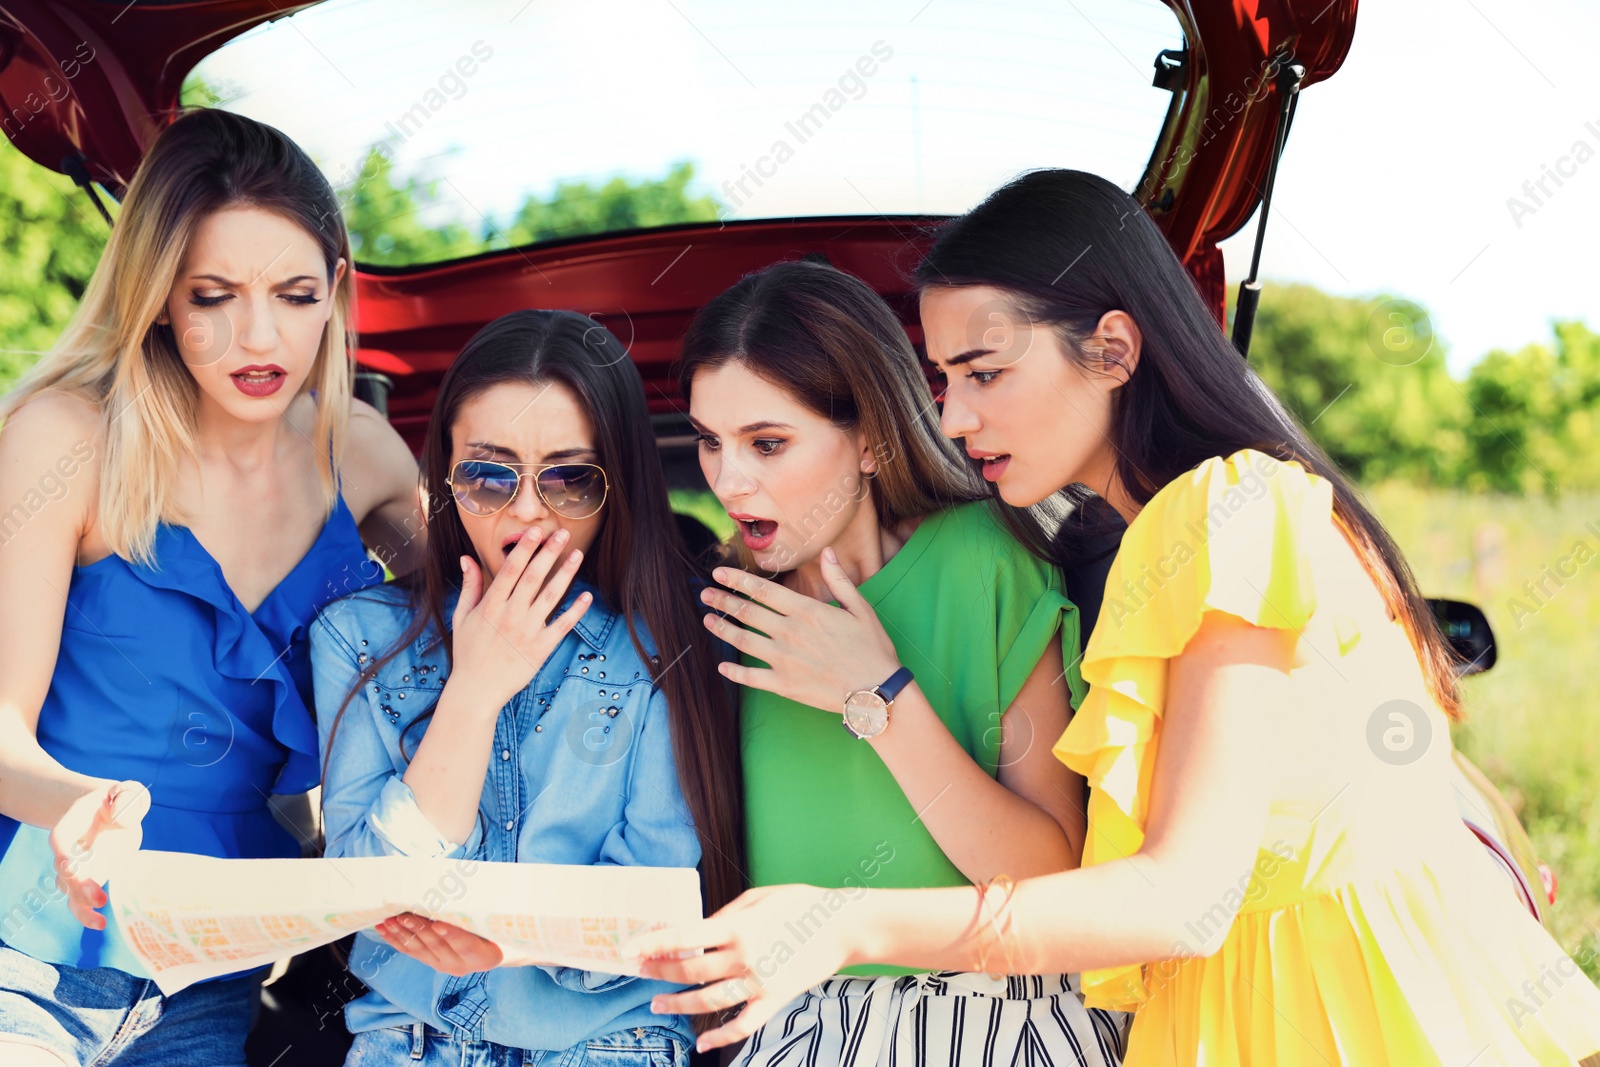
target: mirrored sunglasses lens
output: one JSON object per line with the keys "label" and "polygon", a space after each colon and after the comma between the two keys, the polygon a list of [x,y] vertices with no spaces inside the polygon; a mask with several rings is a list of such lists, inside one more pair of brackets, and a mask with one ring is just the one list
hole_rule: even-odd
{"label": "mirrored sunglasses lens", "polygon": [[502,464],[480,461],[463,461],[456,466],[452,484],[455,499],[464,510],[477,515],[491,514],[503,508],[514,498],[518,488],[519,476],[515,470]]}
{"label": "mirrored sunglasses lens", "polygon": [[590,465],[575,464],[549,468],[538,476],[538,485],[541,495],[552,510],[568,518],[586,518],[598,511],[605,498],[605,479],[600,468]]}

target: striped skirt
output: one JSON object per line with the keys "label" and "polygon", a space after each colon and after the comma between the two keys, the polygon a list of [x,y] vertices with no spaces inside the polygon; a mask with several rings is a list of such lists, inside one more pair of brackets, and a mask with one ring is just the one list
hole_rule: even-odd
{"label": "striped skirt", "polygon": [[1123,1058],[1130,1015],[1083,1006],[1076,975],[992,977],[982,973],[938,972],[907,976],[858,977],[834,976],[798,997],[749,1038],[731,1067],[1017,1067],[1116,1067]]}

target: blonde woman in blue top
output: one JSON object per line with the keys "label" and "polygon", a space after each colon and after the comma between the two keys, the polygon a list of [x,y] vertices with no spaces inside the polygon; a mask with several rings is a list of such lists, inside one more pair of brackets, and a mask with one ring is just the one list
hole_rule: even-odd
{"label": "blonde woman in blue top", "polygon": [[351,397],[349,244],[332,190],[307,156],[277,130],[220,111],[184,115],[158,137],[134,179],[77,315],[36,371],[0,404],[0,500],[18,503],[0,518],[0,810],[0,1060],[10,1067],[69,1064],[240,1064],[258,989],[255,976],[220,978],[163,998],[110,920],[103,881],[115,856],[140,846],[226,857],[295,857],[302,847],[269,813],[270,794],[306,792],[318,779],[305,630],[318,606],[383,577],[367,546],[404,571],[418,551],[415,462],[383,418]]}

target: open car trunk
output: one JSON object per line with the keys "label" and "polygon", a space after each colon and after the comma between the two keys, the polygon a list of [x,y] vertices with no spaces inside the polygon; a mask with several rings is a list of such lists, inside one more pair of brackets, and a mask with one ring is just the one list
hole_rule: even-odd
{"label": "open car trunk", "polygon": [[[644,378],[662,452],[681,484],[699,478],[669,370],[688,320],[705,302],[745,274],[776,261],[816,253],[869,283],[896,310],[914,345],[922,346],[910,273],[943,216],[866,215],[677,225],[551,241],[420,267],[384,268],[357,263],[359,362],[373,397],[385,401],[390,419],[415,450],[420,445],[441,375],[469,336],[498,315],[521,308],[569,308],[591,316],[621,338]],[[1225,280],[1219,242],[1239,230],[1260,206],[1284,122],[1283,91],[1273,73],[1290,62],[1302,66],[1301,89],[1331,76],[1342,63],[1353,37],[1357,0],[1162,0],[1178,19],[1186,47],[1150,57],[1154,82],[1172,96],[1134,195],[1159,226],[1221,321]],[[267,0],[0,0],[0,127],[34,161],[120,197],[151,142],[176,113],[183,79],[201,59],[252,28],[318,5]],[[1492,786],[1460,759],[1463,816],[1510,875],[1529,909],[1539,917],[1539,872],[1525,833]],[[302,975],[301,997],[318,1016],[294,1053],[295,1062],[338,1062],[339,1042],[327,1040],[343,1001],[359,992],[345,975]],[[272,1063],[283,1037],[260,1060]]]}
{"label": "open car trunk", "polygon": [[[418,448],[440,374],[467,338],[486,322],[510,310],[529,307],[570,308],[593,316],[625,341],[647,384],[653,413],[670,416],[679,408],[667,373],[684,326],[696,309],[743,274],[778,260],[815,252],[867,281],[897,309],[914,343],[921,343],[908,276],[939,217],[862,216],[679,226],[542,243],[441,264],[393,270],[357,265],[359,364],[393,383],[386,390],[390,418],[414,448]],[[1271,73],[1289,61],[1304,67],[1303,88],[1333,74],[1350,48],[1356,0],[1164,0],[1178,19],[1187,47],[1151,58],[1155,83],[1171,92],[1170,105],[1134,195],[1155,218],[1220,319],[1225,298],[1220,241],[1244,225],[1260,202],[1280,124],[1280,91]],[[316,6],[263,0],[134,0],[11,0],[0,5],[0,116],[16,145],[40,164],[99,184],[119,197],[146,147],[175,112],[183,78],[201,58],[252,27]],[[682,423],[668,416],[657,422],[670,456]]]}

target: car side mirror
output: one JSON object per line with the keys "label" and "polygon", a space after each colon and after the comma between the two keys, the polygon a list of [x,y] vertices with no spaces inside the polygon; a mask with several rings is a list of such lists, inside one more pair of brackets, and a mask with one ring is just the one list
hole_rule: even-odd
{"label": "car side mirror", "polygon": [[1431,598],[1428,603],[1443,634],[1459,659],[1456,669],[1459,677],[1483,672],[1494,666],[1497,657],[1496,642],[1492,629],[1483,611],[1475,605],[1467,602],[1449,599]]}

